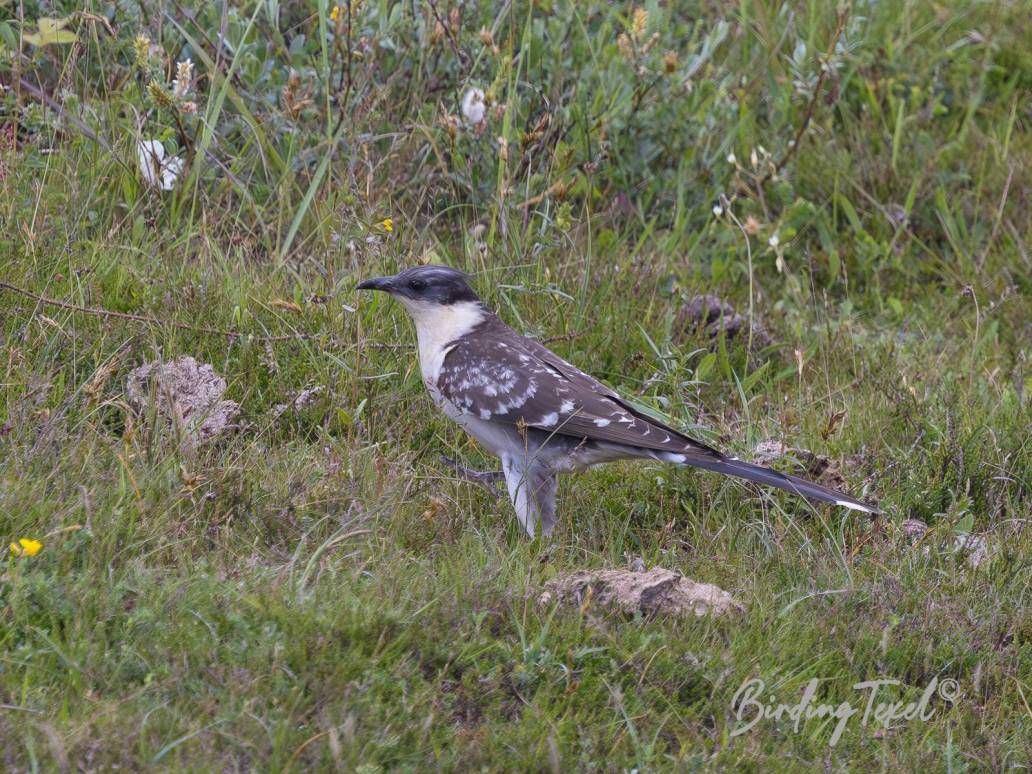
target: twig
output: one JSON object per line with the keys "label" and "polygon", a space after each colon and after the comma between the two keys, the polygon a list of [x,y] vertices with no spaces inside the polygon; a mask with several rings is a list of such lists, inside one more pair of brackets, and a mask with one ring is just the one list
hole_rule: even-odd
{"label": "twig", "polygon": [[458,60],[464,69],[468,67],[468,55],[462,51],[454,34],[451,29],[450,25],[444,21],[440,14],[435,0],[428,0],[428,4],[437,23],[441,25]]}
{"label": "twig", "polygon": [[[0,290],[6,290],[29,299],[41,305],[50,306],[68,311],[105,318],[141,323],[158,327],[172,327],[180,330],[221,336],[234,339],[245,339],[266,343],[297,341],[324,340],[323,334],[315,333],[299,333],[276,335],[262,335],[198,325],[163,319],[151,316],[78,305],[37,294],[7,282],[0,281]],[[407,351],[413,349],[412,345],[397,345],[367,342],[362,346],[374,349],[389,351]],[[571,332],[541,339],[542,343],[552,343],[558,341],[569,341],[578,338],[580,334],[576,332]],[[328,342],[332,345],[356,343],[333,336]]]}
{"label": "twig", "polygon": [[798,128],[794,139],[782,155],[759,181],[756,187],[761,188],[783,169],[795,154],[813,117],[821,89],[831,69],[830,61],[850,13],[850,8],[846,6],[838,11],[835,31],[821,63],[821,69],[802,122]]}
{"label": "twig", "polygon": [[[233,339],[246,339],[266,343],[319,340],[323,339],[323,334],[307,333],[299,333],[279,335],[262,335],[179,322],[150,316],[77,305],[39,295],[9,283],[0,281],[0,289],[4,289],[32,300],[38,304],[55,307],[68,311],[105,318],[141,323],[158,327],[171,327],[192,332],[222,336]],[[393,351],[401,351],[413,349],[410,345],[394,345],[374,343],[364,343],[364,347]],[[333,345],[348,343],[355,344],[336,337],[330,339],[329,343]]]}
{"label": "twig", "polygon": [[518,205],[519,208],[528,208],[538,204],[548,197],[563,189],[572,185],[572,181],[568,182],[563,180],[558,180],[544,191],[527,199]]}
{"label": "twig", "polygon": [[43,90],[23,77],[19,77],[17,81],[19,86],[56,113],[74,125],[78,131],[110,153],[112,153],[112,148],[108,141],[95,132],[77,116],[68,112],[55,100]]}
{"label": "twig", "polygon": [[753,259],[751,247],[751,241],[748,234],[743,225],[732,210],[732,201],[722,194],[721,199],[721,205],[728,216],[741,232],[745,240],[747,251],[747,255],[749,279],[749,299],[748,320],[749,332],[746,351],[752,353],[754,326],[754,282]]}

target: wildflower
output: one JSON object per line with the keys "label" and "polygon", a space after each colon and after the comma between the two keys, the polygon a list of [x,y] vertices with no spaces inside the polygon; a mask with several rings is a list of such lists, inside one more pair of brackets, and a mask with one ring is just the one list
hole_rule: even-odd
{"label": "wildflower", "polygon": [[144,181],[148,186],[159,187],[163,190],[172,190],[177,179],[184,169],[184,162],[180,157],[176,156],[165,158],[166,151],[162,143],[154,139],[140,140],[138,144],[138,154],[141,172]]}
{"label": "wildflower", "polygon": [[715,217],[719,218],[722,217],[724,211],[722,205],[718,203],[712,207],[712,211]]}
{"label": "wildflower", "polygon": [[42,550],[43,546],[42,542],[29,538],[22,538],[16,543],[10,543],[10,552],[16,556],[25,556],[32,557],[38,554]]}
{"label": "wildflower", "polygon": [[190,114],[195,114],[198,109],[197,103],[193,101],[187,101],[180,104],[180,109],[183,113]]}
{"label": "wildflower", "polygon": [[462,112],[467,121],[474,126],[483,123],[486,111],[485,96],[483,90],[476,88],[470,88],[465,94],[462,101]]}
{"label": "wildflower", "polygon": [[176,77],[173,81],[172,86],[172,90],[174,98],[179,99],[185,98],[189,92],[192,80],[193,66],[192,60],[188,59],[178,63]]}
{"label": "wildflower", "polygon": [[392,233],[394,229],[393,218],[387,217],[381,221],[380,226],[388,233]]}
{"label": "wildflower", "polygon": [[332,22],[336,23],[340,17],[342,12],[342,7],[339,5],[333,5],[335,6],[331,9],[329,17]]}
{"label": "wildflower", "polygon": [[729,164],[735,165],[737,161],[735,154],[732,152],[727,155],[726,159]]}
{"label": "wildflower", "polygon": [[750,154],[750,161],[751,165],[754,169],[758,167],[759,161],[758,155],[756,149],[753,149]]}
{"label": "wildflower", "polygon": [[768,238],[768,244],[770,247],[775,249],[779,246],[780,242],[779,236],[777,232],[775,232]]}
{"label": "wildflower", "polygon": [[640,7],[634,10],[632,22],[632,31],[635,39],[641,39],[645,32],[648,24],[648,11]]}
{"label": "wildflower", "polygon": [[665,73],[672,73],[677,69],[678,63],[678,56],[677,52],[671,50],[664,53],[663,62]]}
{"label": "wildflower", "polygon": [[759,232],[761,227],[759,221],[754,216],[750,215],[747,218],[744,224],[744,231],[750,236],[756,236]]}

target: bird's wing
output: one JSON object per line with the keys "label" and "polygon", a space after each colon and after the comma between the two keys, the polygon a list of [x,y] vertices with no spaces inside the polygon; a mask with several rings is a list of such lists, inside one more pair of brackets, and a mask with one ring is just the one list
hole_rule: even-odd
{"label": "bird's wing", "polygon": [[444,359],[437,380],[437,388],[456,408],[480,419],[529,427],[568,436],[713,459],[724,459],[720,453],[633,408],[612,390],[534,341],[516,335],[485,334],[456,342]]}
{"label": "bird's wing", "polygon": [[456,341],[444,358],[437,380],[437,389],[458,409],[482,420],[529,427],[574,438],[613,443],[658,453],[660,458],[776,487],[810,498],[874,514],[879,509],[850,496],[806,480],[726,456],[634,408],[607,387],[540,344],[512,332],[488,332]]}

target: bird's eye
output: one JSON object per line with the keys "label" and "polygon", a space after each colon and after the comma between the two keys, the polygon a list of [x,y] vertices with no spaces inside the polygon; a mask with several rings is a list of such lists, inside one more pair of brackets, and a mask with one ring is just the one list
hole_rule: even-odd
{"label": "bird's eye", "polygon": [[416,291],[422,291],[426,286],[426,282],[421,279],[414,279],[409,282],[409,286],[411,290]]}

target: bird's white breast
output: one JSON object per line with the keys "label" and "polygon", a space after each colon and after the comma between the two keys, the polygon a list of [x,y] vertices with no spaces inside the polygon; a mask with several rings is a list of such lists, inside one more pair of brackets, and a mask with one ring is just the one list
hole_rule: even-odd
{"label": "bird's white breast", "polygon": [[446,305],[401,298],[414,321],[417,335],[418,353],[422,377],[430,389],[435,385],[444,359],[449,350],[449,344],[469,333],[484,319],[484,313],[480,304],[470,301]]}

